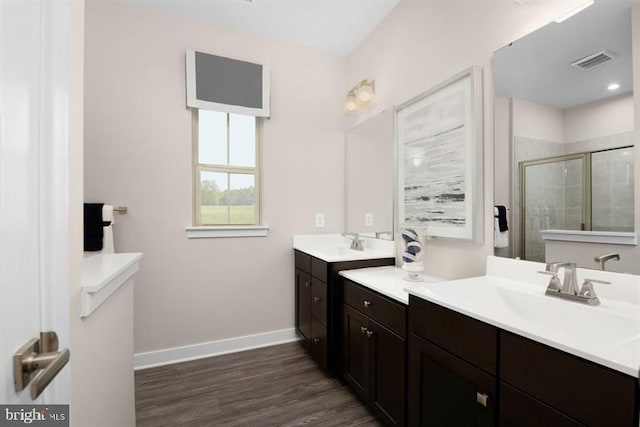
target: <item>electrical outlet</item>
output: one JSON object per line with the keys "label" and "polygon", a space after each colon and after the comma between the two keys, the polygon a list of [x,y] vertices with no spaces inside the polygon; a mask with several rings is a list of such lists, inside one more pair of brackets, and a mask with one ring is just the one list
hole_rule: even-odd
{"label": "electrical outlet", "polygon": [[365,213],[365,226],[373,226],[373,214],[371,213]]}
{"label": "electrical outlet", "polygon": [[320,228],[325,226],[325,221],[324,214],[322,213],[317,213],[315,216],[315,226],[318,228]]}

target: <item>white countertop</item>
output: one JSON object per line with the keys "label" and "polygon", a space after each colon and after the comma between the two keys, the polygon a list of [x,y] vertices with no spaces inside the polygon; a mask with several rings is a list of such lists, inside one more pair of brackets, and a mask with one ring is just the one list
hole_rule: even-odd
{"label": "white countertop", "polygon": [[116,254],[97,254],[89,256],[84,259],[84,263],[81,290],[82,294],[81,305],[81,317],[87,317],[94,311],[137,272],[139,267],[139,263],[143,256],[143,253],[120,253]]}
{"label": "white countertop", "polygon": [[423,274],[418,275],[423,279],[423,282],[410,282],[403,279],[409,275],[406,271],[394,266],[377,267],[340,271],[340,275],[352,281],[382,294],[404,304],[408,304],[409,294],[407,290],[421,285],[425,283],[431,283],[445,280],[440,278]]}
{"label": "white countertop", "polygon": [[487,258],[487,276],[449,281],[442,281],[431,276],[425,276],[425,282],[417,284],[405,281],[406,272],[396,267],[381,267],[344,271],[340,275],[406,304],[408,299],[408,293],[505,330],[564,351],[634,377],[639,377],[640,359],[640,276],[582,269],[578,269],[578,278],[580,285],[585,278],[612,281],[611,285],[594,284],[602,302],[600,306],[591,306],[543,295],[550,277],[537,274],[536,270],[544,270],[545,264],[492,257]]}
{"label": "white countertop", "polygon": [[353,250],[349,248],[352,241],[350,238],[344,237],[338,234],[323,234],[319,235],[293,235],[293,248],[307,254],[323,260],[327,262],[338,262],[360,260],[373,259],[390,258],[395,256],[393,241],[365,237],[361,237],[364,243],[364,250]]}

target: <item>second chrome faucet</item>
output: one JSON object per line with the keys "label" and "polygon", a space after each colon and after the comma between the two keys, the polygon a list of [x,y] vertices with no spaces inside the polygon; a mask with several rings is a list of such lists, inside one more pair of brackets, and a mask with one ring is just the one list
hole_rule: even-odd
{"label": "second chrome faucet", "polygon": [[360,237],[358,233],[351,233],[343,232],[341,237],[346,237],[352,239],[351,246],[350,244],[350,249],[355,250],[363,251],[364,249],[363,241]]}

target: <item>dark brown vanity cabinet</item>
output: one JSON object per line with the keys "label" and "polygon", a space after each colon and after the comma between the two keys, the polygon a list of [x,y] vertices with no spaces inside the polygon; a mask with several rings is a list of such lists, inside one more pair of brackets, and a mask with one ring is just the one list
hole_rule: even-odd
{"label": "dark brown vanity cabinet", "polygon": [[408,384],[408,426],[426,426],[451,427],[470,426],[487,427],[496,425],[497,402],[496,357],[498,333],[496,328],[421,299],[410,295],[409,308]]}
{"label": "dark brown vanity cabinet", "polygon": [[340,376],[341,366],[342,342],[342,310],[343,300],[342,281],[339,275],[340,271],[345,270],[394,264],[396,259],[390,258],[337,262],[327,262],[295,249],[295,324],[298,335],[302,338],[303,344],[320,367],[337,376]]}
{"label": "dark brown vanity cabinet", "polygon": [[413,426],[444,426],[557,427],[638,427],[640,394],[637,379],[537,342],[503,330],[416,297],[410,295],[409,310],[408,382],[408,425]]}
{"label": "dark brown vanity cabinet", "polygon": [[363,401],[367,402],[385,425],[400,426],[405,424],[406,332],[406,306],[348,280],[344,280],[343,352],[343,378]]}
{"label": "dark brown vanity cabinet", "polygon": [[[639,404],[640,396],[637,379],[559,350],[506,331],[500,331],[500,377],[501,381],[500,426],[507,427],[524,427],[536,425],[607,427],[639,427]],[[514,406],[519,407],[518,414],[514,414]],[[539,424],[532,424],[532,420],[538,420]]]}

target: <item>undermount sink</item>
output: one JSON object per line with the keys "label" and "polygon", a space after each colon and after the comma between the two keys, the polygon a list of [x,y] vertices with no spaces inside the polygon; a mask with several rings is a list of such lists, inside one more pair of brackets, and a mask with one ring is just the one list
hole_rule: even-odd
{"label": "undermount sink", "polygon": [[632,313],[628,315],[610,311],[605,308],[586,306],[573,302],[551,298],[540,293],[526,292],[495,286],[496,294],[510,314],[534,325],[541,325],[552,328],[561,333],[571,334],[573,339],[579,339],[589,342],[616,346],[623,345],[640,338],[640,313],[634,317]]}
{"label": "undermount sink", "polygon": [[329,262],[383,258],[394,257],[394,245],[392,241],[364,238],[364,250],[357,250],[349,248],[353,240],[337,235],[298,235],[294,237],[294,249],[300,250],[306,253]]}
{"label": "undermount sink", "polygon": [[348,246],[329,246],[323,247],[318,248],[318,251],[326,253],[330,255],[344,255],[365,254],[380,254],[383,252],[372,249],[366,248],[364,250],[360,250],[352,249]]}

